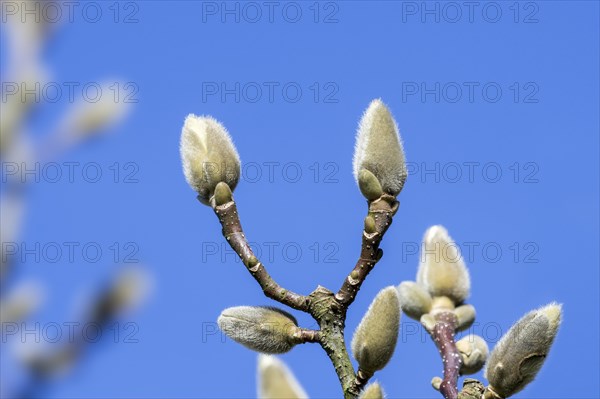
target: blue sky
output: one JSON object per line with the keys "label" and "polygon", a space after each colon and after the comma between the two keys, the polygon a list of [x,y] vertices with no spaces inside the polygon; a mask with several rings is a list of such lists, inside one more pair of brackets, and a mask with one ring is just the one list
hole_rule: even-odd
{"label": "blue sky", "polygon": [[[465,3],[415,2],[275,2],[271,10],[264,2],[120,2],[118,16],[110,3],[95,3],[102,13],[97,23],[75,9],[72,21],[59,25],[45,59],[55,82],[95,82],[111,78],[132,83],[124,92],[137,101],[125,121],[99,141],[68,154],[58,162],[98,163],[104,176],[95,184],[76,174],[75,181],[41,182],[30,187],[29,212],[21,240],[27,244],[57,242],[99,243],[106,255],[99,261],[30,262],[20,265],[19,277],[35,278],[46,286],[46,301],[30,323],[64,322],[75,315],[82,293],[106,280],[119,266],[109,248],[116,241],[121,249],[119,260],[133,247],[133,258],[152,271],[155,289],[144,306],[118,326],[123,335],[125,322],[136,322],[135,344],[109,338],[95,345],[72,376],[43,391],[42,398],[254,398],[256,355],[215,331],[217,317],[224,308],[237,305],[272,305],[225,245],[217,220],[210,209],[199,204],[182,176],[178,145],[181,127],[187,113],[210,114],[225,124],[234,139],[243,163],[243,177],[235,193],[245,230],[279,284],[306,295],[319,284],[336,290],[357,259],[366,205],[353,179],[351,163],[357,122],[371,100],[380,97],[389,105],[399,125],[411,173],[399,198],[401,206],[382,244],[385,256],[368,278],[347,317],[348,337],[379,289],[415,278],[418,258],[414,251],[427,227],[442,223],[462,248],[472,277],[471,302],[479,313],[474,332],[484,336],[491,346],[525,312],[555,300],[564,304],[564,321],[550,356],[537,379],[518,398],[599,398],[599,76],[599,8],[597,2],[482,2],[471,10]],[[428,383],[432,377],[441,374],[441,364],[434,346],[417,323],[405,316],[401,338],[390,365],[376,375],[391,398],[438,398]],[[317,345],[302,345],[283,357],[312,398],[339,397],[339,384],[329,360]],[[44,131],[69,104],[66,97],[36,113],[31,130]],[[305,327],[315,326],[307,315],[296,314]],[[114,180],[114,163],[122,174]],[[123,182],[129,172],[134,181]]]}

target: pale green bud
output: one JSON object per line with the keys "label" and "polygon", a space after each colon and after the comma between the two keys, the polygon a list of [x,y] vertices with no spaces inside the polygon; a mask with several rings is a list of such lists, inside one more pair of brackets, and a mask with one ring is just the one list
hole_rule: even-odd
{"label": "pale green bud", "polygon": [[470,290],[470,277],[458,247],[449,235],[446,229],[443,226],[437,225],[429,228],[426,232],[423,239],[423,244],[419,267],[417,275],[417,282],[425,287],[433,297],[446,296],[453,300],[455,304],[460,304],[469,296]]}
{"label": "pale green bud", "polygon": [[457,324],[456,331],[462,331],[468,329],[473,323],[476,317],[476,311],[473,305],[468,304],[466,305],[462,305],[457,307],[453,311],[457,318]]}
{"label": "pale green bud", "polygon": [[198,193],[198,197],[201,202],[208,205],[218,183],[223,182],[227,184],[232,191],[236,188],[240,175],[240,161],[239,156],[229,134],[224,126],[210,116],[198,116],[191,114],[186,119],[182,131],[180,149],[184,174],[189,185]]}
{"label": "pale green bud", "polygon": [[258,398],[263,399],[307,399],[308,396],[293,374],[285,364],[279,359],[274,356],[259,354],[258,359]]}
{"label": "pale green bud", "polygon": [[216,206],[222,205],[233,200],[232,192],[230,188],[227,184],[223,182],[219,182],[215,187],[215,191],[214,198]]}
{"label": "pale green bud", "polygon": [[359,173],[358,178],[358,182],[359,188],[364,197],[371,201],[375,200],[382,196],[384,193],[380,183],[376,176],[367,169],[362,169]]}
{"label": "pale green bud", "polygon": [[460,339],[456,344],[457,348],[461,355],[463,362],[460,370],[461,374],[472,374],[476,373],[483,368],[488,357],[489,351],[487,343],[480,337],[476,335],[468,335]]}
{"label": "pale green bud", "polygon": [[397,125],[388,108],[379,98],[372,101],[362,117],[359,126],[356,141],[353,163],[354,178],[359,182],[359,175],[362,170],[368,170],[377,178],[384,191],[394,196],[399,194],[405,182],[407,175],[404,152]]}
{"label": "pale green bud", "polygon": [[432,304],[432,298],[423,286],[411,281],[404,281],[398,286],[398,290],[401,307],[403,312],[410,317],[416,320],[419,320],[423,314],[430,312]]}
{"label": "pale green bud", "polygon": [[391,286],[380,291],[375,298],[355,331],[352,341],[351,346],[354,357],[357,361],[360,369],[371,374],[383,368],[388,363],[392,356],[397,342],[400,320],[400,304],[396,287]]}
{"label": "pale green bud", "polygon": [[359,398],[360,399],[384,399],[385,397],[385,393],[383,389],[379,383],[378,382],[374,382],[365,387],[365,389],[360,393]]}
{"label": "pale green bud", "polygon": [[255,351],[268,354],[285,353],[292,349],[297,343],[294,339],[294,334],[297,330],[297,321],[292,315],[279,309],[270,307],[240,306],[225,309],[218,318],[218,325],[225,334],[237,342]]}
{"label": "pale green bud", "polygon": [[501,339],[493,350],[486,368],[485,375],[490,384],[490,389],[498,395],[505,398],[509,397],[522,390],[527,384],[533,380],[542,366],[545,359],[548,354],[559,327],[562,314],[562,306],[556,303],[552,303],[544,307],[531,311],[520,319]]}

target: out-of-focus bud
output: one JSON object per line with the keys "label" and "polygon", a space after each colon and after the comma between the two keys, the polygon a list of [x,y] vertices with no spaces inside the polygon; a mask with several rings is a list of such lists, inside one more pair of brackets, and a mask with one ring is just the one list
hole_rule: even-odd
{"label": "out-of-focus bud", "polygon": [[62,131],[67,135],[62,139],[75,141],[84,138],[91,137],[100,133],[120,122],[130,109],[130,105],[122,98],[115,97],[114,92],[114,82],[99,84],[99,98],[96,102],[81,100],[73,105],[72,109],[68,111],[63,122]]}
{"label": "out-of-focus bud", "polygon": [[535,378],[549,352],[559,327],[562,315],[562,306],[556,303],[552,303],[544,307],[531,311],[524,316],[515,324],[510,329],[501,339],[493,350],[486,368],[485,375],[490,384],[488,388],[499,396],[505,398],[509,397],[520,391]]}
{"label": "out-of-focus bud", "polygon": [[396,287],[391,286],[383,289],[376,296],[357,328],[353,337],[351,346],[354,357],[357,361],[361,370],[368,374],[372,374],[376,371],[380,370],[388,363],[392,356],[397,342],[400,320],[400,305]]}
{"label": "out-of-focus bud", "polygon": [[[52,27],[56,23],[51,23],[46,16],[39,16],[43,12],[38,9],[44,7],[40,4],[46,3],[39,0],[27,0],[16,3],[3,2],[2,7],[2,22],[5,22],[8,35],[8,44],[10,48],[10,53],[9,60],[13,67],[17,68],[29,65],[37,60],[40,56],[44,45],[50,35]],[[27,16],[28,10],[38,10],[33,12],[33,16]]]}
{"label": "out-of-focus bud", "polygon": [[[359,177],[362,170],[368,170],[376,177],[383,191],[394,196],[399,194],[405,182],[407,175],[404,152],[397,125],[390,111],[380,99],[372,101],[362,117],[359,126],[356,141],[353,163],[354,176],[359,186],[361,181]],[[364,195],[364,190],[361,185],[361,190]]]}
{"label": "out-of-focus bud", "polygon": [[462,305],[457,307],[453,311],[457,318],[457,324],[456,331],[462,331],[468,329],[473,323],[476,317],[476,311],[473,305],[468,304],[466,305]]}
{"label": "out-of-focus bud", "polygon": [[483,368],[487,359],[489,352],[487,343],[480,337],[476,335],[468,335],[460,339],[456,344],[457,348],[461,355],[463,363],[460,370],[461,374],[472,374],[476,373]]}
{"label": "out-of-focus bud", "polygon": [[375,382],[370,384],[360,393],[359,398],[360,399],[384,399],[385,397],[385,393],[383,389],[379,383]]}
{"label": "out-of-focus bud", "polygon": [[20,234],[22,221],[25,211],[25,203],[22,197],[16,193],[4,189],[0,196],[0,213],[1,217],[0,224],[0,242],[1,246],[0,251],[0,281],[4,279],[8,273],[9,266],[14,256],[18,254],[19,248],[17,242]]}
{"label": "out-of-focus bud", "polygon": [[218,325],[225,334],[237,342],[255,351],[268,354],[275,354],[289,352],[297,343],[294,338],[294,334],[297,330],[297,321],[292,315],[282,310],[270,307],[240,306],[225,309],[218,318]]}
{"label": "out-of-focus bud", "polygon": [[46,380],[64,377],[71,372],[77,362],[82,350],[82,346],[72,344],[63,346],[56,348],[44,348],[30,347],[28,343],[19,349],[20,353],[19,355],[20,359],[30,370],[35,377],[41,380]]}
{"label": "out-of-focus bud", "polygon": [[432,298],[423,286],[411,281],[404,281],[398,286],[398,290],[401,307],[403,312],[410,317],[416,320],[420,320],[421,316],[427,313],[431,310]]}
{"label": "out-of-focus bud", "polygon": [[132,267],[123,270],[117,275],[114,281],[107,291],[99,298],[92,308],[89,318],[94,322],[103,323],[113,318],[118,316],[122,313],[133,309],[143,301],[149,291],[151,282],[147,273],[140,268]]}
{"label": "out-of-focus bud", "polygon": [[274,356],[259,354],[258,359],[258,399],[307,399],[308,396],[297,380],[287,366],[279,359]]}
{"label": "out-of-focus bud", "polygon": [[239,156],[229,134],[223,125],[211,117],[207,116],[198,116],[191,114],[186,118],[182,131],[180,149],[184,174],[189,185],[198,193],[198,197],[201,202],[208,205],[218,183],[225,182],[233,192],[238,182],[241,168]]}
{"label": "out-of-focus bud", "polygon": [[4,299],[0,304],[0,323],[17,323],[28,317],[40,304],[42,296],[41,288],[36,284],[29,282],[27,282],[20,285],[9,294],[8,298]]}
{"label": "out-of-focus bud", "polygon": [[458,247],[448,234],[447,230],[443,226],[437,225],[429,228],[424,235],[422,252],[417,277],[417,282],[425,287],[433,297],[440,296],[446,296],[453,300],[455,304],[460,304],[469,296],[470,290],[470,277]]}
{"label": "out-of-focus bud", "polygon": [[31,63],[18,70],[12,82],[6,82],[3,86],[4,91],[2,105],[2,111],[0,121],[0,155],[5,161],[7,157],[12,161],[21,161],[21,159],[10,152],[14,151],[13,146],[18,143],[23,135],[23,122],[28,113],[39,98],[28,91],[38,87],[43,87],[48,79],[48,72],[40,65],[36,63]]}

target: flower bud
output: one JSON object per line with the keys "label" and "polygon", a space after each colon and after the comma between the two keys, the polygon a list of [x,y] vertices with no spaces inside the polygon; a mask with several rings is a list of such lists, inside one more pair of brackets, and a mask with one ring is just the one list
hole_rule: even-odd
{"label": "flower bud", "polygon": [[296,344],[293,335],[297,328],[297,322],[295,318],[287,312],[271,307],[239,306],[225,309],[218,318],[218,325],[225,334],[237,342],[252,350],[263,353],[270,354],[285,353],[292,349]]}
{"label": "flower bud", "polygon": [[427,313],[431,310],[432,298],[423,286],[411,281],[403,281],[398,287],[399,298],[402,310],[406,314],[410,317],[416,320],[420,319],[422,315]]}
{"label": "flower bud", "polygon": [[400,322],[400,304],[396,288],[392,286],[380,291],[375,298],[358,326],[353,337],[351,346],[353,354],[359,365],[359,368],[365,372],[371,374],[383,368],[392,357],[397,341]]}
{"label": "flower bud", "polygon": [[208,205],[218,183],[223,182],[227,184],[232,191],[236,188],[240,175],[240,160],[236,149],[225,127],[211,117],[207,116],[199,117],[190,113],[186,119],[182,131],[180,149],[184,174],[189,185],[199,193],[198,197],[201,202]]}
{"label": "flower bud", "polygon": [[556,303],[552,303],[544,307],[531,311],[520,319],[501,339],[493,350],[486,368],[485,375],[490,384],[490,389],[498,395],[505,398],[509,397],[520,391],[535,378],[549,352],[561,321],[562,307]]}
{"label": "flower bud", "polygon": [[378,382],[375,382],[365,387],[365,389],[360,393],[359,398],[360,399],[384,399],[385,397],[385,393],[384,391]]}
{"label": "flower bud", "polygon": [[421,324],[427,331],[431,333],[434,329],[437,322],[436,322],[435,318],[432,314],[428,313],[427,314],[423,314],[420,319]]}
{"label": "flower bud", "polygon": [[371,201],[376,200],[384,194],[383,190],[379,181],[375,175],[366,169],[362,169],[359,173],[358,178],[358,182],[359,188],[361,192],[365,198]]}
{"label": "flower bud", "polygon": [[130,104],[124,101],[116,101],[114,97],[106,93],[110,93],[114,83],[106,83],[99,86],[99,93],[102,93],[98,101],[93,102],[85,101],[81,101],[73,105],[71,109],[67,113],[63,122],[63,130],[72,138],[80,138],[91,137],[114,125],[122,120],[130,109]]}
{"label": "flower bud", "polygon": [[461,355],[463,363],[460,370],[461,374],[473,374],[482,369],[486,362],[489,351],[487,343],[480,337],[476,335],[468,335],[460,339],[456,344],[456,346]]}
{"label": "flower bud", "polygon": [[468,329],[473,323],[475,319],[476,315],[476,311],[473,305],[468,304],[466,305],[462,305],[457,307],[453,311],[457,318],[457,324],[456,331],[462,331]]}
{"label": "flower bud", "polygon": [[401,191],[407,176],[404,152],[397,125],[386,105],[379,98],[372,101],[362,117],[359,126],[356,141],[353,163],[354,178],[360,184],[359,176],[362,170],[368,170],[376,177],[382,188],[386,193],[397,196]]}
{"label": "flower bud", "polygon": [[443,226],[437,225],[429,228],[426,232],[423,239],[423,244],[419,267],[417,275],[417,282],[425,287],[433,297],[440,296],[446,296],[453,300],[455,304],[460,304],[468,297],[470,290],[470,281],[469,274],[461,255],[458,247],[448,234],[447,230]]}
{"label": "flower bud", "polygon": [[258,398],[263,399],[278,399],[282,398],[295,399],[306,399],[308,396],[286,365],[279,359],[274,356],[259,354],[258,359]]}

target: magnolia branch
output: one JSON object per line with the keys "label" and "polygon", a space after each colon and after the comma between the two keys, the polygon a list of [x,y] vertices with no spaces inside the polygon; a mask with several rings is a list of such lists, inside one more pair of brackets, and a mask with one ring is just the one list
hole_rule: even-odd
{"label": "magnolia branch", "polygon": [[397,210],[399,205],[398,201],[392,196],[385,194],[378,199],[369,203],[369,212],[365,222],[360,256],[354,268],[345,280],[342,286],[335,297],[340,304],[346,308],[348,308],[354,300],[362,284],[371,270],[372,270],[383,254],[379,246],[384,235],[392,222],[393,216]]}
{"label": "magnolia branch", "polygon": [[235,202],[231,199],[223,204],[214,206],[214,210],[222,226],[222,233],[231,247],[238,255],[250,273],[259,284],[266,296],[288,306],[301,311],[308,312],[309,298],[286,289],[277,284],[267,271],[265,267],[258,259],[253,252],[246,238],[242,228]]}
{"label": "magnolia branch", "polygon": [[455,338],[455,332],[457,324],[457,319],[454,313],[447,311],[443,311],[435,314],[435,324],[432,329],[428,330],[441,356],[443,364],[443,379],[439,386],[439,390],[446,399],[457,399],[458,395],[458,390],[457,386],[462,360],[461,356],[456,346]]}

